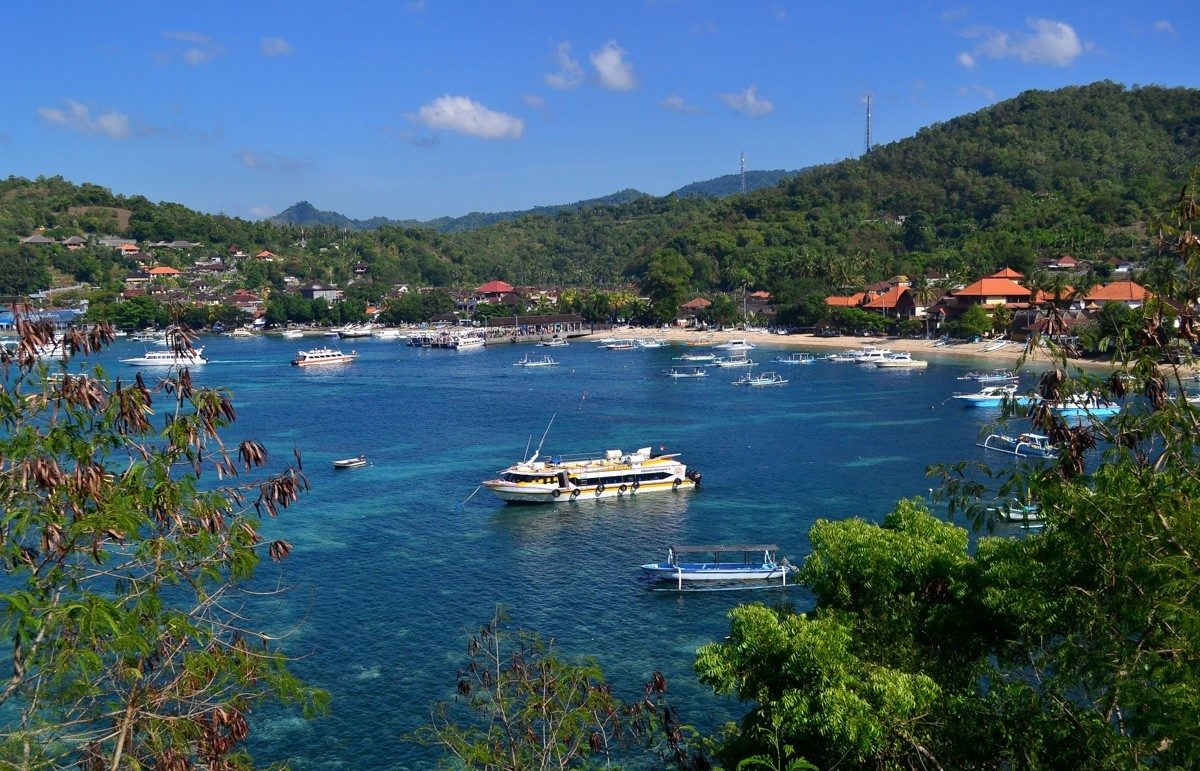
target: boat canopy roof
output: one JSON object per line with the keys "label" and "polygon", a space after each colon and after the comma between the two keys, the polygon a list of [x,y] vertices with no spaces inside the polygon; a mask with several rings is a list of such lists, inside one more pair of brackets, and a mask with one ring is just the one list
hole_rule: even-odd
{"label": "boat canopy roof", "polygon": [[728,544],[724,545],[700,545],[670,546],[671,550],[676,554],[750,551],[778,551],[779,546],[771,544],[762,544],[758,545],[752,544]]}

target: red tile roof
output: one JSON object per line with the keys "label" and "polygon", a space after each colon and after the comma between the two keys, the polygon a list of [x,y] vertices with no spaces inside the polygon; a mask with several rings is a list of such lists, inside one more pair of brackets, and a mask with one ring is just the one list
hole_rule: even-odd
{"label": "red tile roof", "polygon": [[712,303],[708,300],[702,297],[698,297],[681,305],[681,309],[693,310],[697,310],[709,307]]}
{"label": "red tile roof", "polygon": [[1151,297],[1151,293],[1143,287],[1131,281],[1117,281],[1101,286],[1093,287],[1085,299],[1092,302],[1118,301],[1123,302],[1142,302]]}
{"label": "red tile roof", "polygon": [[993,277],[986,277],[964,288],[953,293],[955,297],[1028,297],[1032,293],[1027,289],[1007,278]]}
{"label": "red tile roof", "polygon": [[850,296],[833,296],[827,297],[825,301],[826,305],[836,307],[856,307],[865,299],[866,295],[863,291]]}
{"label": "red tile roof", "polygon": [[[1055,292],[1047,290],[1038,290],[1033,294],[1032,303],[1042,303],[1055,301]],[[1070,299],[1074,292],[1073,288],[1069,286],[1064,286],[1061,291],[1058,298],[1060,301]]]}
{"label": "red tile roof", "polygon": [[1008,267],[1006,267],[987,277],[989,278],[1018,279],[1025,277],[1022,274]]}
{"label": "red tile roof", "polygon": [[905,286],[897,286],[886,292],[875,297],[865,304],[863,307],[870,309],[888,309],[895,308],[898,304],[900,299],[909,289]]}
{"label": "red tile roof", "polygon": [[509,293],[514,291],[514,287],[508,283],[498,280],[493,280],[477,288],[475,292],[481,294],[502,294]]}
{"label": "red tile roof", "polygon": [[159,276],[167,276],[180,275],[180,271],[174,268],[167,266],[159,266],[150,269],[148,272],[152,275]]}

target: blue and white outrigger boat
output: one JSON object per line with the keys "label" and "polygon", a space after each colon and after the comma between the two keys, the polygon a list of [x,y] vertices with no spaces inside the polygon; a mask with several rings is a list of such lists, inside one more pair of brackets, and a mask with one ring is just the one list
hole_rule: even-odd
{"label": "blue and white outrigger boat", "polygon": [[1016,400],[1017,385],[1012,383],[1005,385],[999,385],[985,386],[975,393],[956,393],[951,398],[958,400],[966,407],[987,408],[993,408],[1000,407],[1006,398]]}
{"label": "blue and white outrigger boat", "polygon": [[817,360],[811,353],[793,353],[786,355],[778,356],[771,359],[771,363],[792,365],[805,364],[811,364]]}
{"label": "blue and white outrigger boat", "polygon": [[[798,569],[785,560],[777,560],[778,547],[774,545],[708,545],[704,546],[669,546],[666,561],[641,565],[643,572],[652,579],[674,581],[681,590],[685,581],[779,581],[781,585],[787,585],[787,576]],[[710,560],[686,561],[688,556],[712,557]],[[740,556],[740,560],[723,558]]]}
{"label": "blue and white outrigger boat", "polygon": [[1014,382],[1019,380],[1019,375],[1010,370],[1000,369],[986,371],[971,371],[959,377],[958,380],[973,380],[981,384]]}
{"label": "blue and white outrigger boat", "polygon": [[1118,414],[1121,410],[1121,405],[1099,394],[1088,393],[1086,394],[1076,394],[1053,404],[1052,408],[1060,417],[1090,417],[1103,418]]}
{"label": "blue and white outrigger boat", "polygon": [[1002,452],[1020,457],[1035,457],[1052,459],[1058,457],[1059,449],[1051,443],[1049,437],[1039,434],[1027,432],[1014,437],[1001,434],[991,434],[978,446],[991,450]]}

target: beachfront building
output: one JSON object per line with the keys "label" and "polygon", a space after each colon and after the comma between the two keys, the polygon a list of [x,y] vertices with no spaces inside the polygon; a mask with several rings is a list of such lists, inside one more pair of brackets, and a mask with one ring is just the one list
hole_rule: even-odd
{"label": "beachfront building", "polygon": [[1109,302],[1119,302],[1131,308],[1136,308],[1141,306],[1151,297],[1151,293],[1140,285],[1132,281],[1123,280],[1092,288],[1084,298],[1089,304],[1094,303],[1101,306]]}
{"label": "beachfront building", "polygon": [[576,314],[560,314],[558,315],[537,315],[494,317],[488,320],[484,335],[490,338],[542,337],[553,335],[568,336],[588,333],[589,328],[584,318]]}
{"label": "beachfront building", "polygon": [[962,305],[978,304],[988,307],[1017,303],[1025,303],[1029,301],[1032,294],[1030,290],[1018,283],[1024,276],[1011,268],[1005,268],[989,276],[980,279],[964,288],[951,293],[954,298]]}
{"label": "beachfront building", "polygon": [[475,289],[473,293],[477,302],[498,303],[502,301],[506,296],[514,293],[515,288],[506,282],[499,280],[493,280]]}
{"label": "beachfront building", "polygon": [[839,308],[858,307],[864,304],[869,298],[865,292],[859,292],[846,296],[832,296],[826,297],[825,302],[826,306],[833,308]]}
{"label": "beachfront building", "polygon": [[334,286],[320,282],[314,281],[299,287],[298,291],[303,298],[310,300],[321,299],[332,302],[342,299],[342,291]]}
{"label": "beachfront building", "polygon": [[910,318],[916,315],[916,302],[907,284],[899,284],[869,299],[861,306],[866,310],[878,312],[888,317],[897,318]]}
{"label": "beachfront building", "polygon": [[697,322],[698,316],[702,311],[712,305],[711,301],[702,297],[697,297],[686,302],[681,305],[675,321],[676,326],[695,326]]}

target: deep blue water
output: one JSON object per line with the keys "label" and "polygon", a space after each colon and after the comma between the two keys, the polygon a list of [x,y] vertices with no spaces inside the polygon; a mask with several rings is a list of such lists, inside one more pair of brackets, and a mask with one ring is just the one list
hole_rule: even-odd
{"label": "deep blue water", "polygon": [[[437,758],[431,750],[408,742],[404,736],[428,719],[431,702],[451,698],[469,632],[488,620],[498,604],[508,606],[513,625],[537,631],[570,656],[594,656],[618,692],[633,698],[655,668],[666,673],[671,699],[686,720],[708,728],[739,716],[737,704],[718,699],[696,681],[690,666],[696,648],[727,634],[727,611],[746,600],[808,602],[802,591],[674,594],[648,591],[637,565],[662,558],[671,543],[772,542],[795,563],[808,552],[806,533],[817,518],[882,518],[900,497],[928,494],[928,464],[985,456],[975,445],[992,411],[963,409],[946,398],[970,385],[956,380],[971,363],[937,359],[927,371],[864,370],[853,364],[766,365],[777,351],[759,348],[751,357],[791,379],[783,388],[732,388],[739,371],[715,370],[703,380],[671,380],[662,374],[685,347],[613,352],[585,342],[549,351],[563,366],[533,371],[511,366],[529,348],[503,346],[462,353],[408,348],[397,342],[355,341],[361,359],[351,365],[300,369],[287,365],[292,355],[316,341],[205,339],[210,364],[194,371],[199,382],[232,388],[239,417],[229,439],[259,438],[279,468],[299,448],[314,491],[265,527],[265,536],[290,540],[294,552],[281,566],[265,563],[258,577],[263,586],[286,585],[291,591],[263,608],[274,631],[292,630],[286,645],[302,678],[332,693],[332,715],[310,722],[271,711],[255,716],[252,749],[260,762],[285,760],[298,768],[423,766]],[[507,507],[482,489],[463,505],[482,480],[520,459],[555,415],[543,454],[664,445],[705,476],[699,492],[532,507]],[[128,377],[133,370],[113,361],[143,346],[125,341],[100,357],[110,373]],[[329,461],[363,452],[372,464],[364,469],[334,472]]]}

